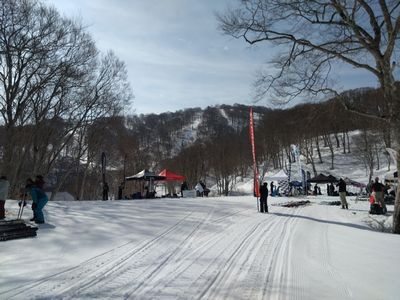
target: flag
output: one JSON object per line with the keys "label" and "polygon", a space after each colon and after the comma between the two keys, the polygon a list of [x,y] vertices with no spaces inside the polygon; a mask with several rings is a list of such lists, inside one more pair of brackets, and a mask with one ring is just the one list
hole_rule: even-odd
{"label": "flag", "polygon": [[252,106],[250,109],[250,114],[249,133],[251,146],[253,162],[254,180],[254,184],[253,189],[255,198],[256,197],[260,197],[259,184],[259,173],[256,161],[256,154],[255,145],[254,130],[253,111]]}

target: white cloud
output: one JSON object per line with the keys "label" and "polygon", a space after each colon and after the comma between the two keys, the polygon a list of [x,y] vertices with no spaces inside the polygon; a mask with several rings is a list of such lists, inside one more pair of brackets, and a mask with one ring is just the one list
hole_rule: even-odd
{"label": "white cloud", "polygon": [[53,4],[64,14],[70,17],[80,16],[84,23],[89,25],[88,30],[92,33],[99,48],[104,51],[111,49],[126,63],[130,80],[135,94],[134,109],[139,113],[171,111],[184,108],[219,104],[223,103],[230,104],[237,102],[247,104],[251,103],[252,85],[255,72],[276,49],[260,47],[250,47],[242,41],[222,35],[217,29],[216,11],[222,11],[229,4],[236,3],[231,0],[99,0],[47,0],[47,3]]}

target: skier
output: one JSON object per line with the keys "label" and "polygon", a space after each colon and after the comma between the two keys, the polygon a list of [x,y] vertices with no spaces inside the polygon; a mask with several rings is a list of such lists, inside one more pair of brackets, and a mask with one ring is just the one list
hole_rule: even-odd
{"label": "skier", "polygon": [[[42,175],[36,175],[35,180],[35,185],[42,190],[44,190],[44,186],[46,182],[45,183],[44,179]],[[33,212],[33,218],[30,219],[30,221],[35,221],[36,218],[35,213],[36,203],[32,203],[31,207]]]}
{"label": "skier", "polygon": [[337,185],[335,185],[339,187],[339,194],[342,206],[342,209],[348,209],[348,204],[346,200],[346,184],[345,182],[341,177]]}
{"label": "skier", "polygon": [[0,220],[5,218],[5,210],[4,205],[5,207],[5,201],[8,195],[9,185],[9,183],[6,176],[1,176],[0,179]]}
{"label": "skier", "polygon": [[28,193],[29,193],[32,199],[34,206],[34,219],[33,221],[38,224],[42,224],[45,223],[44,218],[43,211],[42,211],[44,207],[48,201],[48,197],[47,196],[41,188],[37,186],[33,180],[29,178],[26,182],[26,189]]}
{"label": "skier", "polygon": [[260,212],[263,213],[268,213],[268,207],[267,203],[268,193],[268,186],[267,182],[264,182],[260,187]]}

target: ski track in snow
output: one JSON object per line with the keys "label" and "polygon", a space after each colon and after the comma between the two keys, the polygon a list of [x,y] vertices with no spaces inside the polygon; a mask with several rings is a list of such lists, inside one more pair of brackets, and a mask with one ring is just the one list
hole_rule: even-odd
{"label": "ski track in snow", "polygon": [[338,298],[343,299],[351,299],[352,297],[351,289],[350,288],[340,274],[331,263],[331,259],[329,243],[328,235],[329,229],[329,225],[328,227],[325,223],[320,230],[321,237],[320,242],[321,240],[321,256],[320,260],[329,276],[331,281],[332,280],[336,283],[335,285],[339,287],[338,290]]}
{"label": "ski track in snow", "polygon": [[[339,270],[333,265],[329,241],[331,240],[329,223],[319,224],[310,221],[312,214],[311,207],[283,208],[272,208],[271,214],[260,214],[248,208],[210,204],[201,210],[190,210],[174,221],[168,228],[164,228],[157,233],[142,240],[140,244],[129,241],[110,250],[87,260],[76,266],[0,294],[1,299],[175,299],[270,299],[274,300],[295,299],[307,299],[310,295],[310,280],[304,278],[304,262],[311,262],[325,284],[337,286],[335,294],[331,294],[329,299],[353,299],[352,292]],[[304,231],[314,240],[303,244],[300,248],[293,249],[297,239],[305,237]],[[328,208],[324,211],[327,219],[337,219],[337,214]]]}
{"label": "ski track in snow", "polygon": [[[229,298],[234,299],[239,295],[247,299],[281,299],[276,295],[284,295],[289,268],[288,259],[291,231],[290,227],[295,220],[294,218],[280,218],[271,214],[255,214],[252,210],[245,209],[232,212],[223,216],[213,217],[214,208],[201,212],[192,211],[170,227],[151,239],[138,246],[129,242],[88,260],[80,265],[57,274],[52,275],[9,292],[5,296],[11,299],[82,299],[99,297],[104,298],[137,299],[172,298],[188,298],[197,295],[197,299],[216,299]],[[175,278],[180,278],[179,282],[186,282],[181,287],[174,286]],[[232,221],[227,228],[222,228],[228,218]],[[178,236],[182,240],[170,241]],[[298,209],[291,209],[291,213],[295,213]],[[194,277],[193,272],[198,273]]]}

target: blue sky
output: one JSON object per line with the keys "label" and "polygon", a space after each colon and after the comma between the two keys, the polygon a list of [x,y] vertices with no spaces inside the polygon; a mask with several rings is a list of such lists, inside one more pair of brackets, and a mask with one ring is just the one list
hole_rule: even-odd
{"label": "blue sky", "polygon": [[[131,111],[139,114],[158,113],[193,107],[205,107],[209,105],[242,103],[240,104],[252,104],[252,84],[255,79],[255,75],[261,64],[267,62],[273,51],[267,44],[249,47],[243,40],[236,40],[219,32],[215,12],[222,12],[228,6],[234,6],[237,1],[231,0],[44,0],[47,4],[54,5],[64,16],[80,19],[94,38],[101,51],[113,50],[119,58],[126,63],[129,78],[135,97]],[[339,70],[337,78],[344,88],[353,88],[361,86],[376,86],[375,80],[366,74],[356,74],[350,68]],[[268,105],[268,101],[264,100],[256,105]]]}

